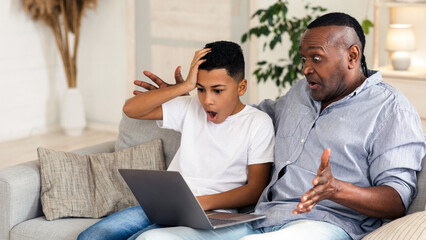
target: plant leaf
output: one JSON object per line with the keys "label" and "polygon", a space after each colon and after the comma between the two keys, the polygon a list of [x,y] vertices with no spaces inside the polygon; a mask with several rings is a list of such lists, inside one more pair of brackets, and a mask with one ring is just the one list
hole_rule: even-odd
{"label": "plant leaf", "polygon": [[361,25],[363,30],[365,34],[369,34],[369,29],[372,27],[374,27],[374,25],[369,19],[365,19],[363,20]]}
{"label": "plant leaf", "polygon": [[244,43],[245,43],[248,37],[248,34],[247,33],[243,34],[243,36],[241,38],[241,42]]}

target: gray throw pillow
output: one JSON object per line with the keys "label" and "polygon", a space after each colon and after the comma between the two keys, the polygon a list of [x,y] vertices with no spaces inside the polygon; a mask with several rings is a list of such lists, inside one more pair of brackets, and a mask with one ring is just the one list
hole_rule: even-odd
{"label": "gray throw pillow", "polygon": [[136,200],[117,170],[121,168],[134,169],[143,169],[164,170],[165,168],[162,147],[162,143],[160,139],[156,139],[148,143],[143,144],[112,153],[107,153],[89,154],[84,156],[72,153],[51,150],[43,148],[38,148],[38,154],[40,163],[41,187],[41,200],[42,208],[47,220],[52,220],[65,217],[85,217],[96,218],[103,217],[123,209],[137,204]]}

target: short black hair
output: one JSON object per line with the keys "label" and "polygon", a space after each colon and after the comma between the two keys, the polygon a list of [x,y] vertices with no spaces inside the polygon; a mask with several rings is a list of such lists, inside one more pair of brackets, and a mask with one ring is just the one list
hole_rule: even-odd
{"label": "short black hair", "polygon": [[316,19],[310,23],[307,27],[307,29],[310,29],[318,27],[327,26],[344,26],[352,28],[356,33],[361,43],[361,66],[363,74],[368,78],[368,72],[364,53],[365,43],[365,35],[363,31],[361,26],[357,20],[351,16],[347,14],[339,12],[333,12],[324,15]]}
{"label": "short black hair", "polygon": [[201,59],[207,59],[199,67],[199,69],[205,70],[209,71],[215,69],[226,69],[227,73],[231,77],[237,82],[239,82],[244,79],[245,75],[245,65],[243,53],[241,47],[236,43],[228,41],[217,41],[215,42],[207,43],[204,48],[209,48],[212,50]]}

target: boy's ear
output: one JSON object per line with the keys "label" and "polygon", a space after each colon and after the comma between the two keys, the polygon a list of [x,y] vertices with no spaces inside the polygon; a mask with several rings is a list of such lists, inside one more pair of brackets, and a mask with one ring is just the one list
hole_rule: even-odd
{"label": "boy's ear", "polygon": [[247,89],[247,81],[248,80],[244,79],[240,81],[238,85],[238,94],[239,96],[243,96],[245,93]]}

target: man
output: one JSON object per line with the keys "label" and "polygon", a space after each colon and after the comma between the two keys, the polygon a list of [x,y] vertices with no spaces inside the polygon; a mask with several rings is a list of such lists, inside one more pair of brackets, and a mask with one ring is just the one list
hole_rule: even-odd
{"label": "man", "polygon": [[[304,63],[303,73],[306,78],[297,82],[286,95],[275,101],[265,100],[258,107],[269,114],[273,120],[276,131],[275,164],[270,182],[262,194],[255,210],[257,214],[263,214],[268,217],[251,225],[247,224],[216,231],[203,231],[178,227],[167,232],[155,231],[141,235],[139,239],[150,239],[155,236],[189,239],[193,238],[216,239],[237,239],[248,234],[263,234],[244,237],[243,239],[359,239],[380,226],[383,219],[393,219],[403,216],[416,194],[416,171],[421,170],[421,160],[425,153],[425,144],[418,114],[415,109],[403,95],[391,86],[383,82],[380,73],[367,70],[364,54],[365,37],[358,22],[349,15],[341,13],[328,13],[309,24],[301,40],[299,49]],[[136,84],[146,88],[152,88],[137,80]],[[162,84],[153,74],[146,75]]]}

